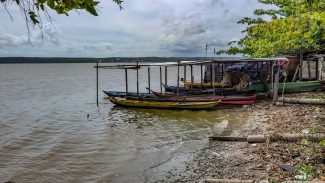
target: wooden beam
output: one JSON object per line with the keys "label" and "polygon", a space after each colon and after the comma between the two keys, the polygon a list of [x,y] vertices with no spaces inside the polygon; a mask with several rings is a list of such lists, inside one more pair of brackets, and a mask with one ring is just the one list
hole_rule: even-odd
{"label": "wooden beam", "polygon": [[300,66],[299,71],[299,80],[302,81],[303,66],[303,52],[300,52],[299,59],[299,68]]}
{"label": "wooden beam", "polygon": [[184,82],[186,82],[186,74],[187,76],[186,71],[186,65],[184,65]]}
{"label": "wooden beam", "polygon": [[180,74],[179,71],[180,65],[180,61],[178,61],[177,70],[177,102],[179,98],[179,79],[180,81],[179,74]]}
{"label": "wooden beam", "polygon": [[167,66],[165,66],[165,83],[167,86],[167,78],[168,80],[167,73]]}
{"label": "wooden beam", "polygon": [[128,69],[125,69],[125,85],[126,89],[125,87],[126,93],[127,95],[128,93]]}
{"label": "wooden beam", "polygon": [[272,100],[273,105],[275,105],[278,99],[278,91],[279,79],[280,71],[280,67],[278,64],[277,69],[277,71],[275,75],[275,79],[273,91],[273,102]]}
{"label": "wooden beam", "polygon": [[190,65],[191,77],[191,90],[193,87],[194,78],[193,73],[193,65]]}
{"label": "wooden beam", "polygon": [[151,88],[150,75],[150,67],[148,67],[148,85],[149,93],[151,93]]}
{"label": "wooden beam", "polygon": [[97,59],[96,66],[96,102],[98,108],[99,106],[99,80],[98,82],[99,78],[99,62]]}
{"label": "wooden beam", "polygon": [[138,70],[137,68],[136,73],[137,77],[136,75],[137,83],[137,87],[136,85],[137,89],[137,98],[139,101],[139,74],[138,61],[137,62],[137,66]]}
{"label": "wooden beam", "polygon": [[160,93],[162,93],[162,68],[160,67],[159,66],[160,70]]}

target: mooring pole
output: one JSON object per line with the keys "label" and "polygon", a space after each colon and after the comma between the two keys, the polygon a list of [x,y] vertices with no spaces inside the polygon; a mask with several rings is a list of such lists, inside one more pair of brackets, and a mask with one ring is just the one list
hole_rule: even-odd
{"label": "mooring pole", "polygon": [[271,64],[270,71],[270,77],[271,75],[270,80],[272,93],[271,93],[273,96],[274,88],[274,63],[276,62],[273,61],[269,64]]}
{"label": "mooring pole", "polygon": [[213,95],[215,95],[215,72],[214,65],[214,61],[212,61],[212,65],[213,69],[212,72],[213,70],[212,74],[213,76],[212,79],[212,83],[211,81],[213,90]]}
{"label": "mooring pole", "polygon": [[126,89],[125,87],[126,93],[127,96],[128,94],[128,71],[126,67],[125,72],[125,85]]}
{"label": "mooring pole", "polygon": [[162,93],[162,68],[160,66],[160,93]]}
{"label": "mooring pole", "polygon": [[177,72],[177,102],[179,99],[179,73],[180,61],[178,61]]}
{"label": "mooring pole", "polygon": [[222,62],[222,66],[221,77],[221,83],[223,81],[224,71],[224,64]]}
{"label": "mooring pole", "polygon": [[186,65],[184,65],[184,84],[186,81]]}
{"label": "mooring pole", "polygon": [[261,81],[264,82],[264,76],[263,72],[264,64],[265,63],[261,62],[260,76]]}
{"label": "mooring pole", "polygon": [[99,78],[99,63],[97,59],[96,66],[96,93],[97,91],[96,96],[96,103],[98,108],[99,106],[99,93],[98,95],[99,91],[98,93],[99,89],[99,80],[98,82]]}
{"label": "mooring pole", "polygon": [[211,63],[210,77],[211,81],[210,80],[211,85],[211,89],[213,87],[212,82],[213,78],[212,74],[214,69],[213,66],[213,60]]}
{"label": "mooring pole", "polygon": [[303,53],[304,52],[300,51],[299,60],[299,80],[302,81],[302,77],[303,73],[302,75],[303,71]]}
{"label": "mooring pole", "polygon": [[191,89],[193,89],[194,76],[193,75],[193,65],[190,65],[191,73]]}
{"label": "mooring pole", "polygon": [[[167,85],[167,66],[165,66],[165,85]],[[166,92],[166,89],[165,90]]]}
{"label": "mooring pole", "polygon": [[200,75],[201,79],[200,77],[201,85],[202,87],[203,85],[203,65],[201,63],[200,67],[200,71],[201,77]]}
{"label": "mooring pole", "polygon": [[136,80],[137,78],[137,98],[139,101],[139,71],[138,60],[136,64],[137,64],[136,76],[137,74],[136,78],[137,76]]}
{"label": "mooring pole", "polygon": [[148,83],[149,93],[151,93],[150,79],[150,67],[148,67]]}
{"label": "mooring pole", "polygon": [[277,72],[275,74],[274,86],[273,91],[273,105],[275,105],[278,100],[278,89],[279,81],[280,69],[280,65],[277,64]]}

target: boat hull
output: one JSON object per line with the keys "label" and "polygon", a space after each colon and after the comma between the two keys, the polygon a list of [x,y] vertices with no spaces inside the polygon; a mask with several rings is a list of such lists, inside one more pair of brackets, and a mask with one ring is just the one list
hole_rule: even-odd
{"label": "boat hull", "polygon": [[124,98],[118,97],[108,96],[108,99],[113,103],[119,106],[127,107],[144,108],[151,108],[170,109],[189,109],[194,110],[207,109],[212,108],[218,105],[218,101],[198,102],[185,102],[165,101],[155,101],[135,100],[131,100]]}

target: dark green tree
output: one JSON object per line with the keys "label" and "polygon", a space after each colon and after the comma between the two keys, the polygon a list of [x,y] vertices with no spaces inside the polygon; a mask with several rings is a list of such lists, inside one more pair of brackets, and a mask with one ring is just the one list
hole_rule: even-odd
{"label": "dark green tree", "polygon": [[[93,0],[0,0],[0,1],[3,5],[7,11],[10,16],[10,13],[7,8],[8,5],[14,4],[18,6],[23,13],[27,22],[29,22],[33,24],[39,24],[40,22],[40,14],[43,13],[48,17],[49,17],[48,11],[46,10],[51,9],[55,11],[59,14],[64,14],[68,16],[70,11],[73,10],[85,10],[91,14],[95,16],[98,16],[96,9],[96,7],[99,3],[99,1]],[[121,3],[122,5],[123,0],[112,0],[119,6],[121,10],[122,8]]]}
{"label": "dark green tree", "polygon": [[298,54],[307,51],[313,51],[325,48],[325,0],[259,0],[259,3],[276,6],[274,9],[258,9],[254,11],[255,18],[245,17],[237,23],[248,24],[247,28],[243,31],[247,35],[240,40],[229,43],[230,48],[227,50],[222,50],[217,53],[220,54],[224,53],[229,54],[239,54],[239,53],[253,57],[266,57],[275,56],[282,53]]}

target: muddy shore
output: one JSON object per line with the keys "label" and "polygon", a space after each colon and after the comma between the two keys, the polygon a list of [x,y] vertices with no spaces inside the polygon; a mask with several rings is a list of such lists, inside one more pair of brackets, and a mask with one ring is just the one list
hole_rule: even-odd
{"label": "muddy shore", "polygon": [[[230,179],[253,180],[258,183],[262,180],[270,182],[278,182],[294,180],[323,180],[325,175],[325,144],[323,140],[319,143],[302,140],[301,142],[293,143],[278,142],[258,144],[249,144],[246,142],[222,142],[210,141],[207,146],[199,151],[186,165],[186,170],[181,172],[175,171],[169,172],[169,177],[159,182],[204,182],[206,178],[223,179]],[[261,101],[249,107],[244,107],[238,110],[248,110],[251,114],[250,118],[242,128],[232,133],[231,136],[242,136],[263,134],[264,135],[291,133],[309,134],[325,132],[325,106],[297,105],[292,105],[278,106],[272,105],[270,101]],[[323,97],[325,93],[305,93],[303,94],[296,94],[286,95],[287,97],[314,98]]]}

